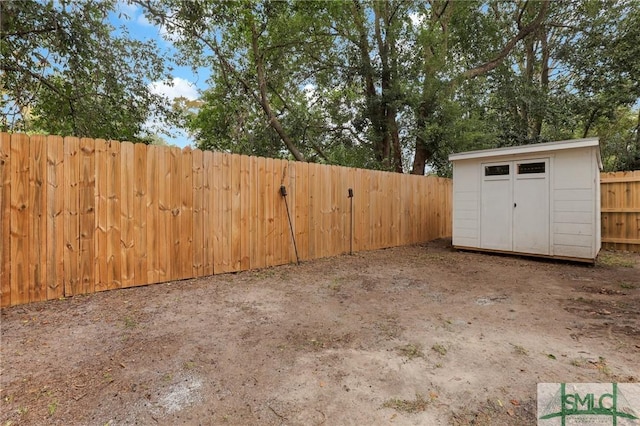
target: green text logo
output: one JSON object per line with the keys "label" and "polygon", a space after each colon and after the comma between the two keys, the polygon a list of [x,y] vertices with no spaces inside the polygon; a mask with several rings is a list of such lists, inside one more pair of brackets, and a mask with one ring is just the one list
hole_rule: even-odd
{"label": "green text logo", "polygon": [[[621,392],[617,383],[605,384],[570,384],[569,390],[566,383],[561,383],[558,390],[558,384],[538,384],[538,415],[539,425],[554,424],[564,426],[568,424],[613,425],[640,425],[639,418],[636,411],[638,407],[634,407]],[[542,385],[555,386],[555,391],[550,394],[541,389]],[[640,384],[628,384],[634,387],[640,393]],[[556,420],[551,422],[543,422],[547,420]]]}

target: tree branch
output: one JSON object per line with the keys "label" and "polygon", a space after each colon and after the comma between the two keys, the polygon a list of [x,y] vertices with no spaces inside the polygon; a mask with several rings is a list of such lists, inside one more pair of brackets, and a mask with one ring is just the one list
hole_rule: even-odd
{"label": "tree branch", "polygon": [[522,28],[522,18],[526,9],[528,5],[528,0],[525,0],[525,2],[523,6],[520,10],[517,19],[517,24],[518,30],[521,30]]}
{"label": "tree branch", "polygon": [[460,77],[464,79],[471,79],[488,72],[492,70],[498,66],[511,51],[519,41],[538,29],[545,17],[549,6],[550,0],[545,0],[542,4],[536,18],[530,23],[519,31],[518,34],[511,39],[507,43],[495,58],[483,64],[464,72]]}
{"label": "tree branch", "polygon": [[269,121],[269,125],[276,131],[287,148],[297,161],[305,161],[304,156],[298,149],[284,129],[272,109],[267,94],[267,83],[262,56],[259,49],[258,42],[259,35],[256,28],[255,23],[251,19],[251,32],[252,38],[251,43],[254,56],[257,76],[260,99],[260,104]]}
{"label": "tree branch", "polygon": [[17,66],[6,65],[3,61],[0,65],[0,69],[4,72],[10,72],[25,73],[31,76],[39,81],[60,96],[70,99],[72,99],[62,93],[56,86],[49,82],[47,78],[28,69],[23,67]]}
{"label": "tree branch", "polygon": [[5,32],[1,30],[0,31],[0,35],[3,37],[22,37],[27,35],[36,34],[40,34],[49,32],[54,31],[58,28],[56,27],[47,27],[47,28],[28,30],[21,31],[10,33]]}

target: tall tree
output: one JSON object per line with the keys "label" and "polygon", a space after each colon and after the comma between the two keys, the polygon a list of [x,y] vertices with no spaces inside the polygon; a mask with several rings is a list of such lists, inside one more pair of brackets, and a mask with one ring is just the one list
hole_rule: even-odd
{"label": "tall tree", "polygon": [[470,87],[469,81],[485,75],[499,67],[522,41],[539,30],[546,16],[550,1],[535,3],[524,2],[520,4],[497,2],[454,2],[447,0],[432,0],[420,13],[424,18],[421,24],[423,34],[419,46],[421,54],[422,74],[419,79],[422,83],[421,96],[415,108],[416,120],[416,139],[412,170],[413,174],[424,174],[426,164],[445,157],[452,141],[443,140],[444,131],[459,117],[452,116],[446,106],[456,104],[455,99],[464,96],[464,87]]}
{"label": "tall tree", "polygon": [[160,98],[149,92],[148,83],[163,77],[164,63],[153,43],[134,40],[123,34],[117,35],[113,26],[108,23],[108,16],[115,11],[116,0],[53,1],[16,0],[0,2],[0,18],[2,90],[3,129],[15,131],[42,131],[55,134],[138,141],[143,137],[145,120],[153,113],[162,117],[169,112]]}
{"label": "tall tree", "polygon": [[632,127],[627,127],[618,133],[609,131],[612,123],[629,125],[627,112],[639,100],[640,50],[640,19],[638,3],[631,1],[590,0],[582,2],[552,2],[547,18],[537,31],[529,35],[519,48],[515,48],[510,58],[489,77],[491,97],[490,104],[491,120],[497,123],[499,144],[508,145],[599,135],[603,152],[606,156],[610,146],[617,159],[629,157],[620,156],[621,135],[627,134],[627,146],[634,152]]}
{"label": "tall tree", "polygon": [[183,62],[212,67],[213,76],[199,108],[189,110],[188,124],[202,146],[254,154],[278,156],[424,174],[428,167],[447,174],[447,156],[451,151],[526,143],[589,134],[603,127],[601,118],[615,119],[621,107],[631,108],[637,95],[638,6],[634,1],[591,0],[576,2],[478,0],[474,1],[348,0],[333,2],[268,1],[252,2],[228,2],[164,0],[137,0],[157,23],[165,27],[181,50]]}
{"label": "tall tree", "polygon": [[[295,86],[295,81],[287,81],[285,72],[295,69],[295,52],[299,39],[289,40],[288,34],[299,34],[300,28],[295,32],[286,30],[289,25],[295,26],[296,22],[289,21],[290,5],[284,2],[220,2],[201,1],[185,2],[177,0],[141,0],[137,2],[142,6],[151,20],[164,27],[170,33],[181,54],[180,60],[187,64],[207,65],[212,68],[214,76],[212,82],[215,88],[207,94],[206,99],[221,101],[233,98],[232,105],[247,112],[259,108],[265,125],[276,134],[282,145],[296,160],[302,161],[306,159],[305,149],[285,123],[285,115],[295,101],[300,101],[300,88]],[[216,127],[224,122],[224,117],[217,115],[211,124],[197,119],[194,124],[206,126],[212,124]],[[204,109],[210,113],[217,114],[214,107]],[[200,137],[206,136],[206,132],[199,132]]]}

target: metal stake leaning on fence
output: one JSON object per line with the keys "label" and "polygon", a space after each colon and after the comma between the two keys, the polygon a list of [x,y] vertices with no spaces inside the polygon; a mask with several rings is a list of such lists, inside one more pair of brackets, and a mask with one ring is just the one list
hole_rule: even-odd
{"label": "metal stake leaning on fence", "polygon": [[295,237],[295,234],[293,228],[290,214],[287,200],[287,196],[286,187],[282,184],[280,188],[280,193],[283,198],[284,198],[287,214],[291,232],[296,258],[296,264],[300,264],[297,248]]}

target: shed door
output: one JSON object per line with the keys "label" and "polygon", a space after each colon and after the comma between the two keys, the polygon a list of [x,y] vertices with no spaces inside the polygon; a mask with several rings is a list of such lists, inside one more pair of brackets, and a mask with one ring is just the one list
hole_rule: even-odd
{"label": "shed door", "polygon": [[550,215],[548,158],[532,160],[482,164],[482,179],[480,248],[536,254],[549,254],[549,231]]}
{"label": "shed door", "polygon": [[548,159],[520,161],[514,162],[513,209],[513,251],[538,254],[549,254],[549,224],[550,220],[549,201],[549,182]]}
{"label": "shed door", "polygon": [[480,236],[481,248],[510,251],[512,250],[512,221],[513,207],[512,194],[513,190],[512,177],[513,164],[509,162],[489,163],[482,164],[482,173],[481,218]]}

